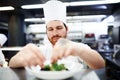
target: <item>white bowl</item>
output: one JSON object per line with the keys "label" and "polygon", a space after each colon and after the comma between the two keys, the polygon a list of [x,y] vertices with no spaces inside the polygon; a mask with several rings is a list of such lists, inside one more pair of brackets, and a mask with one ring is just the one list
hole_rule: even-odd
{"label": "white bowl", "polygon": [[67,71],[41,71],[41,68],[38,66],[25,67],[25,68],[29,73],[33,73],[31,74],[37,77],[37,78],[44,79],[50,79],[48,80],[53,79],[51,80],[55,79],[53,80],[58,79],[56,80],[60,79],[64,79],[69,78],[73,76],[77,73],[80,72],[83,67],[83,65],[79,63],[73,62],[69,62],[63,61],[65,62],[58,62],[60,63],[64,63],[65,67],[69,70]]}

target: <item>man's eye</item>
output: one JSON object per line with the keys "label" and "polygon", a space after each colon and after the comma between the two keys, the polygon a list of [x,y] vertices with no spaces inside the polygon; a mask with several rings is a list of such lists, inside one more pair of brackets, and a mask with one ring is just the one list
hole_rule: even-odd
{"label": "man's eye", "polygon": [[62,29],[62,27],[57,27],[57,29]]}
{"label": "man's eye", "polygon": [[54,29],[50,28],[46,30],[51,31]]}

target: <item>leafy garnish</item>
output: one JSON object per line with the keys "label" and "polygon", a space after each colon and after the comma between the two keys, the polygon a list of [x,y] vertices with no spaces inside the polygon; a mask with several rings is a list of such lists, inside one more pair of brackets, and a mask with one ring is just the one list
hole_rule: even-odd
{"label": "leafy garnish", "polygon": [[44,68],[40,69],[42,70],[47,71],[58,71],[67,70],[69,69],[65,68],[64,64],[58,64],[57,62],[55,63],[54,63],[50,65],[45,65]]}

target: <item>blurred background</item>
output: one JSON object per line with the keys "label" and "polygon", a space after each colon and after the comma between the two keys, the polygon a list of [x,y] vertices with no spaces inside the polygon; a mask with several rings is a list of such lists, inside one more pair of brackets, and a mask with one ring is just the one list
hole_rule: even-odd
{"label": "blurred background", "polygon": [[[120,37],[119,39],[120,33],[120,0],[59,0],[65,3],[67,7],[67,25],[69,26],[69,30],[68,39],[73,40],[71,41],[81,42],[87,44],[92,48],[98,51],[104,58],[109,57],[113,57],[113,54],[117,52],[120,48]],[[46,39],[45,21],[43,11],[43,4],[50,0],[0,0],[0,33],[1,33],[5,34],[8,38],[8,40],[4,45],[3,47],[14,47],[23,46],[27,44],[28,43],[33,43],[37,45],[37,46],[44,45],[45,42],[46,44],[47,38]],[[11,58],[16,52],[9,52],[3,51],[7,59]],[[116,47],[117,45],[117,49]]]}

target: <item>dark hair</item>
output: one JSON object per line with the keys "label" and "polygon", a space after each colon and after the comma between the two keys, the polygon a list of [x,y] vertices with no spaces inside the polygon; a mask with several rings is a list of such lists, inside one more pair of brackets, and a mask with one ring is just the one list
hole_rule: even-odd
{"label": "dark hair", "polygon": [[65,25],[66,31],[67,29],[67,25],[63,22],[64,27]]}

